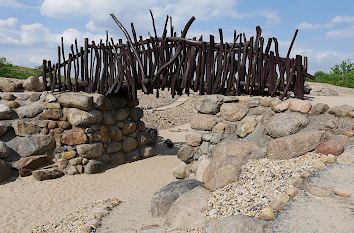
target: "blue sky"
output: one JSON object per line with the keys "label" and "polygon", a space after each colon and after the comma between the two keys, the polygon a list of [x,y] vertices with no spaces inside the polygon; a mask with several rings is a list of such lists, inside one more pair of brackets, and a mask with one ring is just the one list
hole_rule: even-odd
{"label": "blue sky", "polygon": [[203,34],[205,38],[209,38],[209,33],[218,36],[218,28],[222,28],[226,39],[231,41],[234,28],[239,32],[245,32],[248,38],[255,34],[255,27],[259,24],[262,28],[264,37],[277,37],[280,44],[281,55],[285,56],[296,27],[300,29],[298,36],[293,49],[292,56],[299,54],[309,57],[309,71],[313,73],[318,70],[328,71],[331,66],[347,59],[354,61],[354,0],[339,0],[335,1],[321,0],[298,0],[294,1],[278,0],[257,1],[235,0],[193,0],[168,0],[162,1],[152,0],[21,0],[0,0],[0,55],[5,57],[14,64],[32,67],[40,65],[43,58],[56,60],[57,48],[62,35],[66,45],[73,43],[76,37],[81,45],[85,36],[92,40],[98,40],[104,37],[106,28],[114,38],[124,38],[118,28],[108,14],[113,12],[128,29],[133,21],[138,34],[144,36],[153,31],[148,9],[153,10],[158,28],[158,34],[162,35],[162,29],[166,14],[172,16],[175,28],[179,32],[192,15],[197,18],[186,37],[198,36]]}

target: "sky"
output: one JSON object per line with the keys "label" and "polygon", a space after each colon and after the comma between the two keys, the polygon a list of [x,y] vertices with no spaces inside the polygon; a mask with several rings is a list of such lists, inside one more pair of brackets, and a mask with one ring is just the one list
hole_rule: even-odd
{"label": "sky", "polygon": [[132,21],[139,36],[147,37],[149,32],[153,33],[149,8],[154,13],[158,36],[161,36],[166,15],[172,16],[175,31],[180,32],[191,16],[197,17],[186,36],[190,38],[202,35],[206,40],[211,33],[218,39],[218,29],[223,28],[224,41],[232,41],[234,30],[246,33],[247,38],[255,35],[257,25],[261,26],[265,40],[269,37],[276,37],[279,42],[281,55],[285,57],[295,30],[300,29],[293,48],[291,56],[300,55],[307,56],[309,60],[309,72],[313,73],[319,70],[328,71],[332,66],[350,58],[354,62],[354,0],[348,0],[298,0],[294,1],[284,0],[177,0],[36,0],[0,0],[0,57],[5,57],[13,64],[30,67],[35,67],[41,65],[43,59],[55,61],[57,56],[57,48],[63,36],[66,48],[77,38],[79,45],[84,45],[84,37],[97,41],[105,38],[106,29],[114,39],[125,38],[112,19],[109,14],[113,12],[128,30]]}

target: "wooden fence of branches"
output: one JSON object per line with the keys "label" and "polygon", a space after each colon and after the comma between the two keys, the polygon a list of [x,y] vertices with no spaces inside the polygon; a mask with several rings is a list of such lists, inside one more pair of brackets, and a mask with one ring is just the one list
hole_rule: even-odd
{"label": "wooden fence of branches", "polygon": [[310,90],[304,87],[305,76],[314,80],[313,76],[307,73],[308,59],[297,54],[295,58],[289,58],[298,31],[296,31],[286,57],[281,57],[279,53],[279,43],[275,37],[266,40],[261,36],[262,31],[260,27],[256,27],[256,37],[246,38],[246,34],[234,32],[233,42],[224,42],[223,31],[219,28],[219,42],[215,43],[215,37],[211,34],[208,42],[203,40],[204,37],[188,39],[186,37],[188,30],[195,19],[193,16],[185,26],[179,38],[172,24],[172,18],[167,16],[162,36],[157,36],[154,18],[150,10],[153,24],[154,35],[149,34],[148,39],[136,35],[133,22],[131,23],[132,39],[126,29],[112,13],[111,16],[126,36],[127,42],[123,43],[122,39],[116,41],[108,36],[108,31],[105,40],[97,43],[86,38],[84,46],[79,48],[76,40],[70,47],[70,52],[66,58],[65,53],[63,39],[58,47],[58,58],[57,63],[44,60],[42,72],[44,91],[74,91],[97,92],[105,95],[116,94],[124,94],[134,99],[137,98],[137,90],[141,90],[146,94],[151,94],[155,88],[158,97],[160,89],[169,88],[172,96],[180,95],[184,92],[188,95],[191,90],[203,94],[239,95],[241,93],[246,93],[252,95],[279,95],[283,99],[291,90],[297,98],[303,99],[305,93],[309,93]]}

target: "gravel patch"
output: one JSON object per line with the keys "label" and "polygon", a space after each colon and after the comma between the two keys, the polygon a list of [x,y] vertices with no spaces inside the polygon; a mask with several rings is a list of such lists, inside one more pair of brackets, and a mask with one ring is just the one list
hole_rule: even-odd
{"label": "gravel patch", "polygon": [[[326,88],[331,89],[337,92],[338,92],[338,96],[349,96],[354,95],[354,88],[349,88],[337,86],[329,84],[323,83],[311,82],[307,82],[308,85],[314,89],[319,89]],[[312,95],[312,92],[310,92],[310,95]]]}
{"label": "gravel patch", "polygon": [[266,158],[249,160],[243,167],[238,181],[228,185],[220,189],[213,191],[209,199],[206,214],[210,219],[223,217],[224,216],[235,215],[258,216],[261,210],[273,200],[276,195],[284,192],[287,188],[292,187],[295,181],[299,178],[302,173],[311,169],[313,161],[322,156],[316,153],[310,152],[305,155],[295,158],[287,160],[274,160]]}
{"label": "gravel patch", "polygon": [[176,95],[173,99],[170,90],[165,89],[164,91],[159,90],[159,98],[156,98],[156,90],[154,90],[154,93],[149,95],[144,94],[141,90],[139,90],[137,95],[139,100],[139,106],[137,106],[141,108],[144,110],[148,109],[152,109],[164,106],[166,106],[172,103],[177,100],[180,96]]}
{"label": "gravel patch", "polygon": [[94,203],[82,207],[64,217],[55,219],[48,224],[37,227],[32,230],[32,233],[55,233],[70,232],[74,233],[83,232],[96,232],[96,229],[100,226],[102,218],[108,214],[112,209],[120,204],[120,200],[116,198],[105,200],[101,200]]}

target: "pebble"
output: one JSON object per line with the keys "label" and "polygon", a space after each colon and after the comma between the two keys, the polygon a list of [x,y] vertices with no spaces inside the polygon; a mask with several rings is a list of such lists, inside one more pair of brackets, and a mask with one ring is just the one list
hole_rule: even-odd
{"label": "pebble", "polygon": [[69,232],[73,233],[90,232],[95,232],[98,227],[100,226],[102,218],[108,214],[114,207],[118,206],[122,202],[116,198],[111,198],[113,199],[101,200],[96,202],[82,207],[61,218],[55,219],[48,224],[37,227],[32,230],[32,233],[46,233]]}
{"label": "pebble", "polygon": [[346,197],[350,197],[351,195],[351,193],[337,190],[334,190],[334,192],[337,196]]}
{"label": "pebble", "polygon": [[261,218],[268,219],[273,219],[275,218],[274,214],[274,210],[270,207],[265,207],[262,211],[260,215],[257,217]]}

